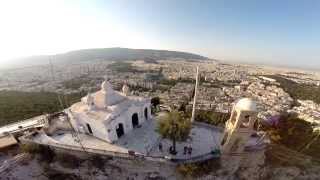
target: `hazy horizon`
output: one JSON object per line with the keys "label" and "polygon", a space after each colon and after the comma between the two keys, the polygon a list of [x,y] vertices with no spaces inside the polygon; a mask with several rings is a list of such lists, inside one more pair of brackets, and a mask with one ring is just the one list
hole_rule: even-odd
{"label": "hazy horizon", "polygon": [[[294,69],[306,71],[320,72],[320,67],[304,67],[291,65],[278,63],[274,64],[273,64],[269,62],[258,62],[260,61],[254,62],[250,62],[238,60],[228,60],[223,59],[209,58],[209,60],[216,60],[220,62],[221,63],[234,63],[241,64],[246,65],[244,64],[251,65],[263,66],[272,67]],[[55,55],[59,55],[75,51],[82,50],[87,50],[85,49],[74,49],[68,51],[62,52],[55,54],[40,54],[27,56],[19,57],[11,59],[11,62],[6,66],[0,66],[0,69],[7,69],[24,68],[28,67],[33,66],[32,64],[28,65],[20,63],[22,62],[18,60],[22,60],[35,57],[48,56],[52,56],[47,62],[49,65],[50,60],[53,60]],[[193,54],[197,54],[196,53],[183,51],[174,50],[162,49],[152,49],[144,48],[147,50],[164,50],[173,51],[184,52]],[[121,48],[128,49],[125,47],[105,47],[106,49],[111,48]],[[91,49],[105,49],[103,48],[88,48]],[[136,49],[134,48],[128,48],[131,49]],[[44,65],[42,64],[36,64],[39,65]],[[202,54],[198,54],[196,55],[200,55]]]}
{"label": "hazy horizon", "polygon": [[273,0],[264,2],[251,0],[241,1],[190,1],[171,1],[167,0],[146,2],[141,0],[131,1],[81,1],[41,0],[19,1],[0,1],[0,17],[2,24],[0,47],[0,66],[12,61],[12,59],[30,56],[57,54],[80,49],[119,47],[139,49],[158,49],[189,52],[215,59],[230,62],[276,65],[292,67],[299,67],[307,69],[320,67],[320,54],[318,42],[320,42],[320,1],[277,1]]}

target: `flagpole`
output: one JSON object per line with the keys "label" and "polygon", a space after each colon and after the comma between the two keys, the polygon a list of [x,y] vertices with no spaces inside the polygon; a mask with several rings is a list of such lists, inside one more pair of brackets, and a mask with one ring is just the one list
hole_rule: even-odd
{"label": "flagpole", "polygon": [[196,106],[195,108],[196,104],[197,94],[198,84],[199,76],[198,78],[199,72],[199,68],[197,65],[196,76],[196,82],[195,86],[194,99],[192,113],[191,122],[194,122],[195,116],[195,110]]}

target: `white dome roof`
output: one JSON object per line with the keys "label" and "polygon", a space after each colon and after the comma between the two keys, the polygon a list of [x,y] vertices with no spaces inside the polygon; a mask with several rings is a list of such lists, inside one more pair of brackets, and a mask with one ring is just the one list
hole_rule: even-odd
{"label": "white dome roof", "polygon": [[101,90],[103,90],[105,92],[112,90],[112,86],[111,85],[108,81],[104,81],[101,85]]}
{"label": "white dome roof", "polygon": [[130,93],[130,89],[125,83],[122,88],[122,93],[126,96],[128,96]]}
{"label": "white dome roof", "polygon": [[126,92],[130,91],[130,89],[125,83],[122,88],[123,93],[124,92]]}
{"label": "white dome roof", "polygon": [[247,111],[257,111],[257,107],[256,102],[249,98],[245,98],[241,99],[236,103],[235,108],[236,110]]}

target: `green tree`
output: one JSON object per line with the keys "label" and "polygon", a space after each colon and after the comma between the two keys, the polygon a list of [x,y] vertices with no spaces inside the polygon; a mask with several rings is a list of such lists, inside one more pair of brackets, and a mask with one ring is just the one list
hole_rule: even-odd
{"label": "green tree", "polygon": [[158,107],[160,104],[160,98],[158,97],[155,97],[151,98],[151,112],[153,113],[157,112],[158,108]]}
{"label": "green tree", "polygon": [[155,97],[151,98],[151,103],[154,108],[156,108],[160,103],[160,98],[158,97]]}
{"label": "green tree", "polygon": [[171,153],[175,154],[176,152],[176,141],[185,141],[189,136],[189,134],[191,130],[191,123],[189,119],[185,118],[183,112],[179,112],[175,110],[172,111],[167,113],[161,117],[159,121],[157,130],[163,138],[167,138],[171,140],[172,140],[173,144],[172,146],[173,148]]}

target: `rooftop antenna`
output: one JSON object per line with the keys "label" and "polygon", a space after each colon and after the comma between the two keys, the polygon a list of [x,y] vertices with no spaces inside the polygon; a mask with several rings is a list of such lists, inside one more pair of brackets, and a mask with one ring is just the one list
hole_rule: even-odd
{"label": "rooftop antenna", "polygon": [[192,113],[191,122],[194,122],[195,116],[195,110],[197,95],[198,84],[199,78],[199,68],[197,65],[196,76],[196,81],[195,88],[194,99]]}
{"label": "rooftop antenna", "polygon": [[182,67],[180,67],[178,77],[178,79],[182,79]]}
{"label": "rooftop antenna", "polygon": [[55,81],[54,75],[53,66],[51,58],[49,60],[50,69],[52,80],[53,81]]}
{"label": "rooftop antenna", "polygon": [[[52,65],[51,57],[49,60],[50,68],[52,79],[52,86],[54,86],[55,77],[54,76],[53,63]],[[59,102],[62,109],[64,109],[64,105],[63,104],[60,96],[58,92],[57,95],[57,97]]]}

